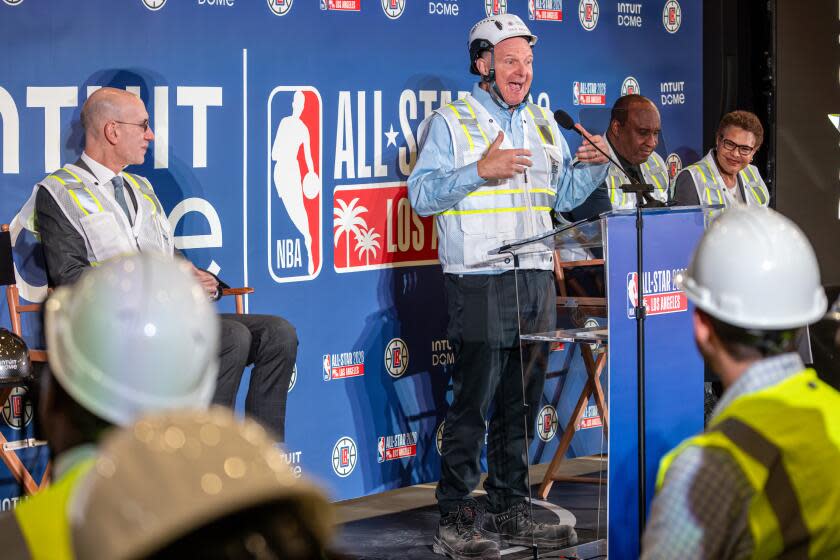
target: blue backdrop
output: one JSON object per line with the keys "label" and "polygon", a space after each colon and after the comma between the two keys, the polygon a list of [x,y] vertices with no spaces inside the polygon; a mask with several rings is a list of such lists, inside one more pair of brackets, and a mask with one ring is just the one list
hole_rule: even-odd
{"label": "blue backdrop", "polygon": [[[432,222],[413,215],[406,200],[405,180],[416,158],[416,126],[433,110],[471,88],[466,39],[471,25],[495,10],[519,14],[536,35],[534,101],[580,118],[581,111],[605,112],[624,91],[641,92],[660,107],[665,140],[658,149],[676,169],[699,158],[701,151],[701,1],[657,0],[634,4],[591,0],[142,0],[69,2],[25,0],[0,0],[0,193],[0,221],[10,223],[38,180],[65,162],[74,162],[83,147],[78,111],[92,88],[105,85],[133,88],[147,104],[156,138],[139,173],[151,179],[179,236],[178,244],[197,265],[215,271],[230,284],[257,288],[247,305],[251,312],[282,314],[297,327],[300,341],[295,382],[290,392],[287,417],[287,457],[294,466],[324,482],[338,500],[436,479],[440,468],[435,438],[447,406],[448,368],[453,356],[445,340],[446,314]],[[546,386],[546,402],[578,397],[557,384],[579,387],[583,377],[579,354],[567,348],[552,357],[553,378]],[[32,238],[25,232],[15,237],[21,286],[31,300],[43,297],[44,276],[35,259],[24,259]],[[534,441],[535,460],[549,460],[559,437]],[[595,427],[588,445],[582,429],[573,446],[574,453],[590,452],[600,438]],[[38,336],[36,326],[28,322],[30,340]]]}

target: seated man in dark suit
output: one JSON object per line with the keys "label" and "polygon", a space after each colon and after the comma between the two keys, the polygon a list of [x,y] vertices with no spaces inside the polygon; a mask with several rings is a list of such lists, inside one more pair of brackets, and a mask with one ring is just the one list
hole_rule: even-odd
{"label": "seated man in dark suit", "polygon": [[[81,119],[85,132],[85,150],[77,162],[66,165],[38,182],[34,201],[36,224],[43,245],[50,284],[54,286],[75,282],[84,270],[116,256],[137,252],[150,252],[177,257],[174,240],[166,214],[147,178],[124,172],[125,166],[143,163],[148,146],[154,136],[144,104],[136,95],[119,89],[102,88],[90,96],[82,108]],[[220,369],[214,403],[233,406],[244,366],[254,363],[245,409],[247,413],[275,431],[283,442],[287,392],[296,357],[298,343],[295,328],[287,321],[276,316],[221,314]],[[211,299],[218,299],[225,285],[209,272],[193,267],[194,273]]]}
{"label": "seated man in dark suit", "polygon": [[595,216],[613,209],[633,209],[636,203],[634,194],[625,194],[620,190],[620,186],[629,182],[624,172],[637,181],[655,186],[651,196],[661,202],[668,202],[670,183],[666,165],[661,156],[654,151],[658,144],[661,127],[661,121],[659,113],[653,102],[644,96],[632,94],[620,97],[613,106],[606,136],[612,157],[620,163],[625,172],[612,163],[605,181],[579,206],[572,211],[562,215],[568,220],[575,221]]}

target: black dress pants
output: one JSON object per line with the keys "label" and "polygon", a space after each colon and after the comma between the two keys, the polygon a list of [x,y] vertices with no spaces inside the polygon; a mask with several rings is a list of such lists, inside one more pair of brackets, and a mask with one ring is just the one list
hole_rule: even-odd
{"label": "black dress pants", "polygon": [[251,374],[250,384],[245,404],[245,413],[275,432],[281,442],[285,440],[285,413],[288,389],[297,354],[298,340],[295,328],[285,319],[270,315],[240,314],[220,314],[221,323],[220,362],[216,391],[212,403],[233,407],[244,369],[248,364],[254,364]]}
{"label": "black dress pants", "polygon": [[[533,433],[537,408],[543,391],[549,347],[547,343],[524,343],[520,352],[519,323],[521,316],[522,332],[545,332],[556,328],[556,294],[552,271],[527,270],[518,272],[518,279],[513,271],[495,275],[444,275],[449,316],[448,337],[455,354],[455,365],[452,378],[454,398],[446,416],[443,436],[441,475],[436,494],[441,514],[455,510],[477,485],[480,477],[480,458],[491,401],[494,406],[493,416],[489,420],[488,447],[488,476],[484,485],[488,498],[488,510],[498,513],[528,498],[525,448]],[[526,421],[523,403],[523,382],[528,416]],[[517,314],[517,300],[522,313]],[[524,433],[527,421],[528,439]]]}

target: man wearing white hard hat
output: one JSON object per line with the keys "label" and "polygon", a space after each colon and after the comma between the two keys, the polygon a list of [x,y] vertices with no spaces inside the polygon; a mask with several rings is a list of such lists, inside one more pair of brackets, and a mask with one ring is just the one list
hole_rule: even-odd
{"label": "man wearing white hard hat", "polygon": [[49,366],[42,375],[38,417],[54,458],[53,483],[45,490],[21,503],[15,510],[0,517],[0,538],[9,557],[58,560],[72,558],[66,507],[78,483],[93,465],[98,443],[111,427],[128,425],[147,412],[189,408],[206,409],[212,400],[216,384],[219,319],[187,263],[150,255],[137,255],[116,259],[85,273],[75,285],[59,287],[45,303],[45,331],[49,352]]}
{"label": "man wearing white hard hat", "polygon": [[[522,256],[516,277],[510,255],[488,255],[489,251],[511,241],[549,232],[552,228],[551,211],[569,211],[585,199],[606,176],[606,160],[589,143],[578,148],[576,166],[549,109],[528,102],[533,75],[533,45],[538,41],[519,17],[508,13],[480,20],[469,35],[470,72],[481,77],[470,94],[438,110],[420,125],[420,154],[408,181],[409,197],[414,210],[422,216],[435,215],[449,315],[448,337],[457,357],[453,375],[454,398],[446,417],[443,437],[441,479],[436,492],[441,516],[434,549],[453,558],[499,558],[499,543],[558,547],[577,541],[571,527],[533,523],[527,502],[528,496],[523,391],[528,404],[528,432],[532,435],[535,413],[543,389],[548,345],[528,345],[522,358],[526,365],[523,379],[520,357],[518,309],[526,319],[522,328],[541,333],[556,327],[555,292],[551,241],[537,253]],[[487,511],[483,516],[471,495],[480,477],[479,457],[489,419],[488,449]],[[604,140],[598,135],[591,140],[607,150]],[[489,417],[491,402],[496,412]]]}
{"label": "man wearing white hard hat", "polygon": [[840,394],[804,366],[794,346],[799,330],[823,318],[827,305],[815,254],[804,234],[793,222],[772,210],[758,207],[730,210],[714,221],[700,242],[681,284],[694,307],[694,337],[699,350],[726,388],[705,432],[685,441],[662,460],[657,481],[657,489],[643,541],[643,558],[839,558],[840,548]]}

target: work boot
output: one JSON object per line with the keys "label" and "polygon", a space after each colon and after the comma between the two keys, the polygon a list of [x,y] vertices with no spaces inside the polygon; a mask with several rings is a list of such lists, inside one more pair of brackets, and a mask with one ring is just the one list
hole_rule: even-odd
{"label": "work boot", "polygon": [[533,522],[527,502],[519,502],[503,512],[495,514],[487,512],[483,515],[482,526],[482,531],[487,537],[501,540],[506,545],[520,545],[529,546],[535,543],[538,547],[559,548],[575,545],[578,539],[573,527],[566,525]]}
{"label": "work boot", "polygon": [[498,560],[501,558],[498,544],[492,540],[485,539],[479,530],[481,514],[477,503],[473,500],[468,500],[459,505],[458,509],[441,517],[436,535],[434,539],[433,551],[438,554],[444,555],[457,560],[466,559]]}

